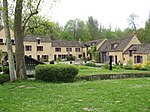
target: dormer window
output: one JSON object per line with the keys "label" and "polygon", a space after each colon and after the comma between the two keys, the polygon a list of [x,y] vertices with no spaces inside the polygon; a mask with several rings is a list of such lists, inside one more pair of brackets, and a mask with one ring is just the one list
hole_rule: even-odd
{"label": "dormer window", "polygon": [[94,42],[92,42],[91,45],[93,46],[97,43]]}
{"label": "dormer window", "polygon": [[37,38],[37,43],[40,44],[41,43],[40,38]]}
{"label": "dormer window", "polygon": [[114,50],[117,46],[117,44],[111,44],[111,50]]}

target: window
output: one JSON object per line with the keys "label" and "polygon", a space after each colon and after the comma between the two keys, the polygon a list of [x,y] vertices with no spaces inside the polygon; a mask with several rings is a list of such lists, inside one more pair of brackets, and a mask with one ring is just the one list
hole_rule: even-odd
{"label": "window", "polygon": [[37,51],[43,51],[43,46],[37,46]]}
{"label": "window", "polygon": [[0,39],[0,45],[4,45],[3,40],[4,39]]}
{"label": "window", "polygon": [[142,63],[143,61],[143,57],[141,56],[134,56],[134,63]]}
{"label": "window", "polygon": [[27,45],[26,47],[25,45],[25,51],[32,51],[32,46]]}
{"label": "window", "polygon": [[78,54],[78,58],[82,58],[82,57],[81,53],[79,56]]}
{"label": "window", "polygon": [[30,58],[32,58],[32,55],[29,55]]}
{"label": "window", "polygon": [[132,57],[132,50],[129,50],[129,57]]}
{"label": "window", "polygon": [[111,44],[111,50],[114,50],[117,46],[117,44]]}
{"label": "window", "polygon": [[15,41],[13,40],[11,40],[13,46],[14,44],[15,46]]}
{"label": "window", "polygon": [[66,52],[72,52],[72,48],[66,48]]}
{"label": "window", "polygon": [[61,52],[61,48],[55,48],[55,52]]}
{"label": "window", "polygon": [[37,60],[40,60],[40,55],[37,55]]}
{"label": "window", "polygon": [[37,43],[40,44],[41,43],[40,38],[37,38]]}
{"label": "window", "polygon": [[80,48],[75,48],[75,52],[80,52]]}
{"label": "window", "polygon": [[42,59],[49,61],[48,60],[48,55],[42,55]]}

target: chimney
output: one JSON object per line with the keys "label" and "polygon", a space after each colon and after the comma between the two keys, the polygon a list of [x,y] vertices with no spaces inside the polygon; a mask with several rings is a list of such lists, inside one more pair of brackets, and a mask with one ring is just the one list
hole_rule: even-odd
{"label": "chimney", "polygon": [[136,31],[133,31],[132,36],[137,36],[137,35]]}
{"label": "chimney", "polygon": [[81,43],[81,39],[79,39],[78,42]]}

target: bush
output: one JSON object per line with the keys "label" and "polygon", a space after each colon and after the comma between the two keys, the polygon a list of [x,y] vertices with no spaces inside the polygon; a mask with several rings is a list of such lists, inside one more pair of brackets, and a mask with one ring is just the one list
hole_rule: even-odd
{"label": "bush", "polygon": [[108,69],[109,69],[109,62],[106,62],[103,66],[103,68]]}
{"label": "bush", "polygon": [[78,69],[76,66],[63,64],[58,64],[56,65],[40,65],[36,66],[35,71],[35,77],[38,81],[39,80],[50,82],[72,82],[75,78],[77,75],[79,70]]}
{"label": "bush", "polygon": [[96,64],[94,63],[86,63],[84,64],[85,66],[96,67]]}
{"label": "bush", "polygon": [[0,65],[0,72],[2,72],[2,67]]}
{"label": "bush", "polygon": [[10,81],[10,79],[9,74],[0,74],[0,84],[4,84],[2,83]]}
{"label": "bush", "polygon": [[9,74],[9,66],[3,66],[2,68],[2,72],[5,74]]}
{"label": "bush", "polygon": [[142,69],[142,65],[140,64],[136,65],[133,65],[133,69],[136,70],[141,70]]}

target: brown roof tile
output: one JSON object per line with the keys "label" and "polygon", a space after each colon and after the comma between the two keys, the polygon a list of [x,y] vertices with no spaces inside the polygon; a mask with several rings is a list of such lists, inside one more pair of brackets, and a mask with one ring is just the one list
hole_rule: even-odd
{"label": "brown roof tile", "polygon": [[85,43],[86,46],[90,46],[97,45],[105,40],[103,39],[99,39],[97,40],[93,40]]}
{"label": "brown roof tile", "polygon": [[150,52],[150,44],[138,44],[136,45],[131,45],[124,53],[124,54],[128,54],[130,49],[131,50],[133,51],[133,54],[149,54]]}
{"label": "brown roof tile", "polygon": [[[105,41],[103,45],[101,46],[100,51],[104,52],[111,51],[123,51],[127,45],[131,40],[133,37],[134,36],[129,36],[127,37],[120,38],[114,39],[110,39]],[[111,49],[111,45],[112,45],[114,44],[117,46],[113,49]]]}
{"label": "brown roof tile", "polygon": [[31,36],[26,36],[24,39],[24,41],[33,42],[37,42],[38,39],[42,40],[40,41],[43,42],[50,42],[51,41],[49,37],[43,37]]}
{"label": "brown roof tile", "polygon": [[52,47],[84,47],[84,43],[77,41],[69,41],[57,40],[53,40],[51,41],[52,43]]}

